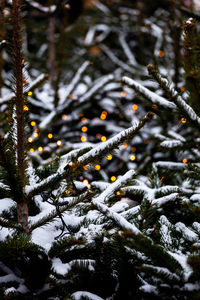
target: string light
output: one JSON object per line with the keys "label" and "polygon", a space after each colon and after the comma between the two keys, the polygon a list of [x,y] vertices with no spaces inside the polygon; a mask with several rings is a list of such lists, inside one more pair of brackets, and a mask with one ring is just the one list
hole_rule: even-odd
{"label": "string light", "polygon": [[180,88],[181,92],[184,92],[185,91],[185,87],[183,86],[181,87]]}
{"label": "string light", "polygon": [[31,137],[29,137],[28,140],[29,143],[32,143],[33,142],[33,138]]}
{"label": "string light", "polygon": [[53,134],[52,133],[48,133],[48,138],[51,139],[53,138]]}
{"label": "string light", "polygon": [[38,149],[39,152],[42,152],[43,151],[43,147],[41,146],[39,146]]}
{"label": "string light", "polygon": [[23,108],[24,111],[29,111],[29,109],[27,105],[24,105]]}
{"label": "string light", "polygon": [[85,185],[88,185],[89,183],[88,179],[84,179],[83,182]]}
{"label": "string light", "polygon": [[24,62],[25,62],[24,58],[22,58],[21,65],[24,66]]}
{"label": "string light", "polygon": [[138,109],[138,105],[137,104],[133,104],[132,106],[132,110],[135,111]]}
{"label": "string light", "polygon": [[82,124],[83,123],[87,122],[87,118],[83,117],[81,119]]}
{"label": "string light", "polygon": [[104,142],[108,139],[104,136],[102,136],[101,139],[102,142]]}
{"label": "string light", "polygon": [[181,121],[184,125],[187,121],[187,119],[183,117],[182,116]]}
{"label": "string light", "polygon": [[185,164],[187,163],[187,159],[185,158],[181,161]]}
{"label": "string light", "polygon": [[95,170],[99,171],[101,168],[101,166],[99,164],[95,166]]}
{"label": "string light", "polygon": [[38,132],[34,132],[33,136],[36,138],[39,136]]}
{"label": "string light", "polygon": [[126,97],[126,92],[125,91],[121,91],[120,95],[121,93],[121,97]]}
{"label": "string light", "polygon": [[152,107],[153,109],[157,109],[159,107],[155,104],[153,104]]}
{"label": "string light", "polygon": [[107,160],[112,160],[113,156],[110,154],[107,155]]}
{"label": "string light", "polygon": [[105,120],[107,116],[107,112],[105,111],[103,111],[100,116],[100,119]]}
{"label": "string light", "polygon": [[134,152],[136,151],[136,147],[132,147],[131,149],[133,153]]}
{"label": "string light", "polygon": [[67,164],[71,167],[74,166],[74,163],[72,161]]}
{"label": "string light", "polygon": [[33,153],[34,152],[34,148],[30,148],[29,151],[29,152]]}
{"label": "string light", "polygon": [[110,180],[113,182],[116,181],[117,177],[116,179],[116,176],[111,176]]}
{"label": "string light", "polygon": [[136,157],[135,155],[131,155],[130,158],[131,161],[133,161],[137,158]]}
{"label": "string light", "polygon": [[86,170],[88,169],[89,165],[88,163],[87,165],[83,166],[83,169]]}
{"label": "string light", "polygon": [[96,136],[97,139],[100,139],[102,135],[99,133],[97,133]]}
{"label": "string light", "polygon": [[29,91],[28,94],[28,96],[32,96],[33,92],[31,91]]}
{"label": "string light", "polygon": [[119,196],[121,194],[120,191],[117,191],[116,194],[117,195]]}
{"label": "string light", "polygon": [[85,136],[81,136],[81,142],[86,142],[87,141],[87,137]]}
{"label": "string light", "polygon": [[85,126],[84,125],[81,129],[82,132],[87,132],[88,130],[89,129]]}
{"label": "string light", "polygon": [[123,142],[123,148],[127,148],[128,146],[129,145],[125,142]]}
{"label": "string light", "polygon": [[31,125],[32,127],[36,126],[36,122],[35,121],[31,121]]}
{"label": "string light", "polygon": [[68,115],[64,114],[61,116],[62,120],[64,120],[68,117],[66,116]]}
{"label": "string light", "polygon": [[160,50],[157,52],[157,55],[160,57],[164,57],[165,55],[164,51]]}
{"label": "string light", "polygon": [[62,145],[62,141],[60,140],[59,140],[56,142],[57,146],[61,146]]}
{"label": "string light", "polygon": [[66,189],[68,190],[65,190],[65,192],[67,195],[70,194],[71,190],[70,192],[70,189]]}
{"label": "string light", "polygon": [[73,96],[73,94],[69,94],[68,97],[68,98],[72,98]]}

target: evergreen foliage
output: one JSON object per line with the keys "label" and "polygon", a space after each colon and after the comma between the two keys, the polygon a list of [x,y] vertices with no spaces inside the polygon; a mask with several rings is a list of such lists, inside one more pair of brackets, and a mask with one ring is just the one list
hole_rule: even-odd
{"label": "evergreen foliage", "polygon": [[[200,118],[198,105],[199,95],[199,26],[197,21],[191,17],[183,24],[183,14],[199,14],[191,11],[191,7],[185,7],[184,1],[163,1],[148,9],[145,1],[96,1],[90,6],[88,1],[71,1],[67,4],[62,1],[26,1],[24,8],[21,0],[1,1],[0,19],[0,51],[6,51],[0,57],[1,120],[0,157],[0,241],[0,298],[5,299],[91,299],[95,300],[150,299],[200,299],[200,220],[199,183],[200,179],[199,162],[199,130]],[[14,93],[8,83],[10,70],[14,70]],[[35,19],[40,21],[41,28],[36,27],[31,37],[32,23]],[[15,58],[11,66],[7,48],[11,46]],[[64,42],[73,45],[72,51],[65,49]],[[12,19],[12,28],[7,21],[7,17]],[[22,13],[24,17],[24,29],[22,30]],[[170,16],[172,21],[168,27],[167,21]],[[11,34],[13,41],[6,37]],[[74,3],[79,7],[74,11]],[[144,69],[148,62],[147,73]],[[184,62],[181,66],[181,54]],[[1,64],[4,57],[5,65]]]}

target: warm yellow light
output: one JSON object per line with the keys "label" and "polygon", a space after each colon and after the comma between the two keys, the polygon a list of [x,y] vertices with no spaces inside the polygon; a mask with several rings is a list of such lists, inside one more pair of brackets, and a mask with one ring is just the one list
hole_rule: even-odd
{"label": "warm yellow light", "polygon": [[104,136],[102,136],[101,139],[102,142],[104,142],[108,139]]}
{"label": "warm yellow light", "polygon": [[57,146],[61,146],[62,145],[62,141],[60,140],[59,140],[56,142]]}
{"label": "warm yellow light", "polygon": [[83,117],[81,119],[82,124],[83,123],[87,122],[87,118]]}
{"label": "warm yellow light", "polygon": [[81,142],[86,142],[87,141],[87,137],[85,136],[81,136]]}
{"label": "warm yellow light", "polygon": [[138,105],[137,104],[133,104],[132,106],[132,110],[135,111],[138,109]]}
{"label": "warm yellow light", "polygon": [[29,143],[32,143],[33,142],[33,138],[31,137],[29,137],[28,140]]}
{"label": "warm yellow light", "polygon": [[29,151],[29,152],[33,153],[34,152],[34,148],[30,148]]}
{"label": "warm yellow light", "polygon": [[111,176],[110,180],[113,182],[116,181],[117,177],[116,179],[116,176]]}
{"label": "warm yellow light", "polygon": [[185,157],[182,161],[184,164],[187,163],[187,159]]}
{"label": "warm yellow light", "polygon": [[53,134],[51,133],[49,133],[48,136],[49,139],[52,139],[53,138]]}
{"label": "warm yellow light", "polygon": [[164,57],[165,55],[164,51],[160,50],[157,52],[157,55],[160,57]]}
{"label": "warm yellow light", "polygon": [[43,151],[43,147],[41,146],[39,146],[38,149],[39,152],[42,152]]}
{"label": "warm yellow light", "polygon": [[153,104],[152,107],[153,109],[157,109],[159,107],[155,104]]}
{"label": "warm yellow light", "polygon": [[85,185],[88,185],[89,183],[88,179],[84,179],[83,182]]}
{"label": "warm yellow light", "polygon": [[182,119],[181,117],[181,121],[183,124],[187,122],[187,119],[183,117]]}
{"label": "warm yellow light", "polygon": [[131,155],[130,158],[131,161],[133,161],[137,158],[136,157],[135,155]]}
{"label": "warm yellow light", "polygon": [[32,96],[33,92],[31,91],[29,91],[28,94],[28,96]]}
{"label": "warm yellow light", "polygon": [[82,132],[87,132],[88,128],[85,126],[84,126],[81,128]]}
{"label": "warm yellow light", "polygon": [[68,115],[64,114],[61,116],[62,120],[64,120],[68,117],[66,116]]}
{"label": "warm yellow light", "polygon": [[25,61],[23,57],[21,63],[22,67],[23,66]]}
{"label": "warm yellow light", "polygon": [[83,166],[83,169],[86,170],[88,169],[89,165],[88,163],[87,165]]}
{"label": "warm yellow light", "polygon": [[73,96],[73,94],[69,94],[68,97],[68,98],[72,98]]}
{"label": "warm yellow light", "polygon": [[121,91],[121,97],[125,97],[126,96],[126,92],[125,91]]}
{"label": "warm yellow light", "polygon": [[27,105],[24,105],[23,108],[24,111],[29,111],[29,109]]}
{"label": "warm yellow light", "polygon": [[125,142],[123,142],[123,148],[127,148],[128,146],[129,145]]}
{"label": "warm yellow light", "polygon": [[65,190],[65,192],[67,195],[70,194],[70,189],[66,189],[68,190]]}
{"label": "warm yellow light", "polygon": [[121,194],[120,191],[118,191],[115,193],[119,196]]}
{"label": "warm yellow light", "polygon": [[100,118],[101,120],[105,120],[107,116],[106,115],[106,114],[101,113]]}
{"label": "warm yellow light", "polygon": [[101,168],[101,166],[100,165],[96,165],[95,168],[95,170],[99,171]]}
{"label": "warm yellow light", "polygon": [[181,92],[184,92],[185,91],[185,87],[183,86],[181,87],[180,88]]}
{"label": "warm yellow light", "polygon": [[113,156],[110,154],[107,155],[107,160],[112,160]]}
{"label": "warm yellow light", "polygon": [[34,121],[32,121],[31,124],[31,126],[34,126],[32,127],[36,126],[36,122]]}
{"label": "warm yellow light", "polygon": [[72,161],[68,163],[68,164],[71,168],[74,164]]}
{"label": "warm yellow light", "polygon": [[103,111],[100,116],[100,119],[105,120],[107,116],[107,111]]}
{"label": "warm yellow light", "polygon": [[38,132],[34,132],[33,136],[36,138],[39,136]]}

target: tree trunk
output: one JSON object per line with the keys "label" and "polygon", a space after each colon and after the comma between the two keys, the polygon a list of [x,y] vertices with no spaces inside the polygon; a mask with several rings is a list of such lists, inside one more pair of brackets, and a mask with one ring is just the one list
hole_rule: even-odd
{"label": "tree trunk", "polygon": [[[13,41],[14,47],[13,45],[15,67],[16,89],[15,94],[16,108],[17,130],[17,155],[18,173],[23,189],[25,184],[25,163],[24,140],[24,107],[23,84],[23,72],[24,60],[22,57],[21,48],[22,44],[21,37],[21,28],[20,19],[21,1],[19,0],[12,0],[12,11],[13,33]],[[22,199],[18,199],[17,207],[18,221],[22,226],[23,232],[27,233],[29,232],[28,219],[28,207],[27,202],[25,197]]]}

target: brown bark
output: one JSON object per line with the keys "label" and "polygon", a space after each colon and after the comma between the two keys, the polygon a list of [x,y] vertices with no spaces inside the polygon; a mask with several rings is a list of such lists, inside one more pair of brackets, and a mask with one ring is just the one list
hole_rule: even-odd
{"label": "brown bark", "polygon": [[[5,0],[0,0],[0,41],[2,41],[4,39],[5,35],[5,23],[4,12],[5,4]],[[0,51],[0,98],[1,96],[1,91],[3,84],[2,74],[3,66],[3,51],[4,50]]]}
{"label": "brown bark", "polygon": [[[22,57],[21,48],[22,44],[21,37],[21,28],[20,19],[21,1],[19,0],[12,0],[12,11],[13,33],[13,50],[15,65],[16,89],[15,95],[16,105],[17,132],[17,153],[18,173],[23,188],[25,184],[25,162],[24,141],[24,107],[23,84],[23,68],[24,62]],[[27,233],[29,232],[28,219],[28,207],[26,199],[23,196],[23,199],[18,199],[17,208],[18,217],[18,221],[21,225],[23,229],[23,232]]]}

